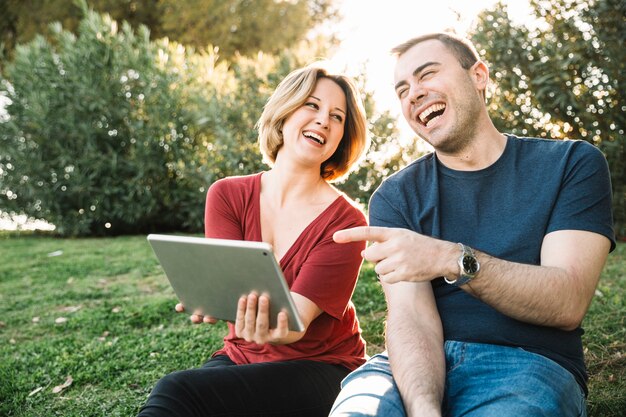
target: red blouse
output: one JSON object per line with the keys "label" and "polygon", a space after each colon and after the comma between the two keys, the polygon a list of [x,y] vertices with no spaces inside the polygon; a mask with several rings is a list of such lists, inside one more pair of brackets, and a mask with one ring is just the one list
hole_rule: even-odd
{"label": "red blouse", "polygon": [[[347,228],[366,225],[364,214],[341,195],[304,229],[304,230],[279,262],[290,289],[314,302],[323,312],[309,326],[305,335],[298,341],[287,345],[256,344],[236,337],[233,324],[228,323],[229,333],[224,339],[224,347],[213,354],[227,354],[236,364],[304,359],[342,365],[352,370],[365,362],[365,342],[362,338],[354,306],[350,300],[355,288],[362,259],[361,252],[365,247],[365,242],[338,244],[333,241],[332,236],[335,231]],[[262,172],[254,175],[227,178],[214,182],[207,194],[205,213],[205,237],[258,241],[262,241],[260,214],[260,193]]]}

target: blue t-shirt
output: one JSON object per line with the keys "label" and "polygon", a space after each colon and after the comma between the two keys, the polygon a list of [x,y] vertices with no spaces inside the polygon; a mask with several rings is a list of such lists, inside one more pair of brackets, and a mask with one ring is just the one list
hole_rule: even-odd
{"label": "blue t-shirt", "polygon": [[[556,230],[583,230],[602,234],[611,240],[611,251],[615,247],[611,203],[611,187],[608,166],[604,155],[594,146],[584,141],[519,138],[508,134],[504,152],[494,164],[479,171],[455,171],[441,164],[434,153],[426,155],[385,180],[371,198],[369,210],[370,225],[404,228],[452,242],[461,242],[497,258],[520,263],[539,265],[541,246],[544,236]],[[443,326],[445,340],[449,340],[517,346],[550,358],[569,370],[585,390],[587,377],[581,341],[582,329],[568,331],[526,323],[508,317],[457,287],[446,284],[442,278],[436,278],[432,284]]]}

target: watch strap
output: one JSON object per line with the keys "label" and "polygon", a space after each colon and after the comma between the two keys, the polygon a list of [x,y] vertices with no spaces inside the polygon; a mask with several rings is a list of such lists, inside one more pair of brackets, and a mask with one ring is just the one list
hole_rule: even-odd
{"label": "watch strap", "polygon": [[[471,247],[468,246],[461,243],[458,243],[462,251],[462,253],[457,262],[459,266],[459,278],[453,280],[443,277],[446,283],[456,286],[461,286],[466,284],[470,282],[476,275],[480,269],[480,264],[479,264]],[[475,270],[470,270],[466,269],[466,262],[473,264]]]}

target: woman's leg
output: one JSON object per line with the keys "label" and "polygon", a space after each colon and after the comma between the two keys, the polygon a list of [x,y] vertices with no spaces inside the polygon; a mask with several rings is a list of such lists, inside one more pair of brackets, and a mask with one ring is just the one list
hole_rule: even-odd
{"label": "woman's leg", "polygon": [[173,416],[189,417],[196,416],[327,416],[340,387],[340,382],[349,372],[345,367],[305,360],[235,365],[226,357],[216,357],[201,368],[177,372],[167,375],[156,384],[146,404],[139,413],[140,417]]}

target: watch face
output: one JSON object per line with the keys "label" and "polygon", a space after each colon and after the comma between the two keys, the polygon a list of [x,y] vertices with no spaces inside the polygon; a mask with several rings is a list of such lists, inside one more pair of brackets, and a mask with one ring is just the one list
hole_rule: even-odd
{"label": "watch face", "polygon": [[473,274],[477,272],[478,266],[477,260],[474,257],[467,255],[463,257],[463,269],[469,274]]}

